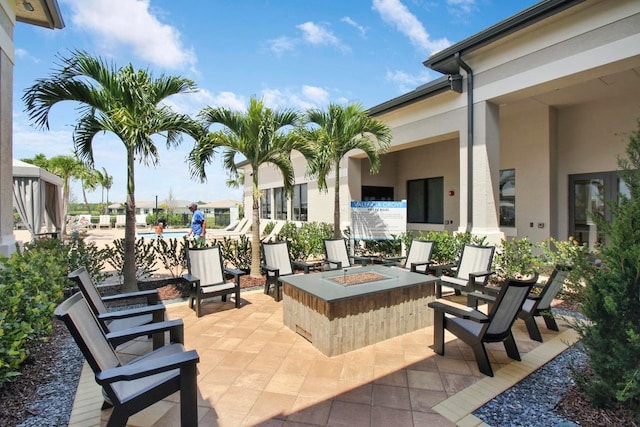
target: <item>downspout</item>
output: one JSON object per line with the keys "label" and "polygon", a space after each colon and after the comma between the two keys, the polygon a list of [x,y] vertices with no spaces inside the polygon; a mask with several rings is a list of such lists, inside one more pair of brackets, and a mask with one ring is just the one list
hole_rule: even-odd
{"label": "downspout", "polygon": [[467,96],[468,100],[467,113],[467,132],[468,134],[467,163],[467,221],[466,232],[470,233],[473,225],[473,204],[473,156],[474,134],[473,130],[474,122],[473,80],[473,71],[461,58],[459,52],[456,52],[454,57],[459,66],[463,69],[467,75]]}

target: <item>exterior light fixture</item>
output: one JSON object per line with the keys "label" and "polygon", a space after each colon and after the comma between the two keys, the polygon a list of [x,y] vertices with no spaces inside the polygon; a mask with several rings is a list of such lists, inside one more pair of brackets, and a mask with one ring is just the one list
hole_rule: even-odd
{"label": "exterior light fixture", "polygon": [[22,4],[25,10],[30,11],[28,12],[32,12],[35,10],[33,6],[29,1],[25,0],[23,0]]}

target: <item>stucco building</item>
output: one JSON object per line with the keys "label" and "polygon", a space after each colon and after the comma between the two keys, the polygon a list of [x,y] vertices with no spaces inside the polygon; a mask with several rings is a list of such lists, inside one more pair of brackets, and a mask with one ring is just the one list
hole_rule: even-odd
{"label": "stucco building", "polygon": [[[617,177],[617,158],[624,155],[628,132],[636,129],[640,113],[640,3],[636,0],[548,0],[539,3],[426,59],[423,64],[443,75],[406,94],[370,108],[370,114],[390,125],[393,136],[390,151],[383,157],[380,173],[370,176],[368,161],[357,150],[344,157],[340,167],[342,229],[350,224],[350,200],[407,200],[407,230],[426,230],[470,231],[496,242],[505,237],[527,237],[532,241],[573,236],[592,246],[600,237],[589,219],[589,211],[605,209],[602,199],[614,199],[624,187]],[[298,153],[294,153],[297,195],[292,198],[283,197],[281,176],[269,165],[260,170],[261,218],[333,222],[333,182],[328,182],[329,193],[319,193],[315,182],[305,177],[305,161]],[[250,207],[251,190],[248,185],[244,190],[245,204]]]}

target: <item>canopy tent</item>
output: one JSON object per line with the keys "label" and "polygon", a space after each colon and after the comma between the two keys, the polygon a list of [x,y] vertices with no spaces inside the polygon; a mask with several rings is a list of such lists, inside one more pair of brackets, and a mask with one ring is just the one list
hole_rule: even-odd
{"label": "canopy tent", "polygon": [[61,189],[63,182],[61,178],[37,166],[13,159],[13,197],[14,205],[23,222],[34,238],[40,232],[43,226],[47,226],[48,231],[60,231],[62,223],[62,206]]}

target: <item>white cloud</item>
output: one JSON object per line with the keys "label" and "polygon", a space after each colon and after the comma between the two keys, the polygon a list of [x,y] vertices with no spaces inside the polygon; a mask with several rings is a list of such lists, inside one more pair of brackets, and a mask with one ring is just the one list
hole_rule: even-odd
{"label": "white cloud", "polygon": [[297,43],[296,40],[290,38],[285,36],[283,36],[278,38],[266,41],[270,50],[279,56],[286,52],[294,50]]}
{"label": "white cloud", "polygon": [[329,93],[325,90],[321,88],[308,85],[304,85],[299,91],[290,89],[281,90],[268,88],[261,91],[261,96],[266,106],[273,109],[292,109],[305,110],[314,107],[320,107],[327,104],[329,99]]}
{"label": "white cloud", "polygon": [[89,8],[86,0],[60,0],[71,8],[72,12],[71,21],[76,26],[92,34],[107,52],[113,56],[116,49],[123,47],[131,49],[141,59],[155,65],[171,69],[193,68],[197,60],[193,51],[184,47],[180,39],[180,33],[176,28],[161,22],[150,12],[149,7],[150,0],[92,0]]}
{"label": "white cloud", "polygon": [[341,18],[341,21],[347,23],[347,24],[352,26],[358,30],[364,38],[366,34],[366,29],[365,27],[360,25],[349,17],[348,16]]}
{"label": "white cloud", "polygon": [[373,0],[373,9],[377,11],[384,21],[394,26],[400,32],[410,39],[412,44],[429,54],[439,51],[451,45],[451,42],[445,38],[441,39],[433,40],[419,20],[407,8],[400,0]]}
{"label": "white cloud", "polygon": [[470,15],[474,12],[478,10],[475,0],[447,0],[448,9],[450,14],[457,17],[465,17]]}
{"label": "white cloud", "polygon": [[303,39],[308,43],[315,45],[327,45],[336,47],[343,51],[350,51],[349,47],[344,45],[332,32],[322,26],[309,21],[296,26],[303,34]]}
{"label": "white cloud", "polygon": [[396,70],[387,70],[386,79],[396,84],[401,92],[407,92],[412,90],[419,86],[424,84],[430,81],[431,79],[430,73],[427,71],[422,71],[417,74],[410,74],[404,71]]}
{"label": "white cloud", "polygon": [[329,93],[325,89],[314,86],[305,85],[302,88],[302,95],[309,100],[317,104],[327,104],[329,100]]}

